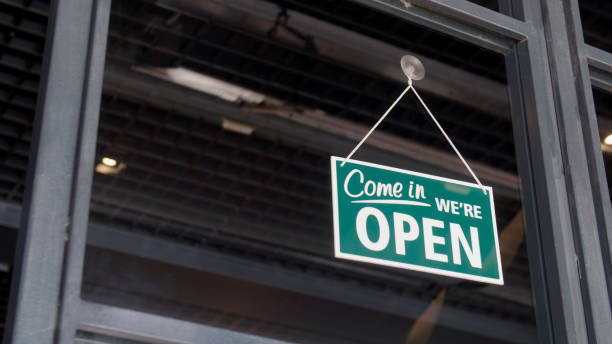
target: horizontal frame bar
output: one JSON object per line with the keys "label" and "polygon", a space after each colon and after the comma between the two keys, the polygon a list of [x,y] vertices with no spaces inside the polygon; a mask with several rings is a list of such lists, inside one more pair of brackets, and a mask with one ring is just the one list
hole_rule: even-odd
{"label": "horizontal frame bar", "polygon": [[400,17],[409,22],[415,23],[475,44],[490,50],[504,54],[509,53],[514,47],[516,43],[526,40],[534,31],[531,24],[510,17],[464,0],[410,0],[401,2],[396,0],[354,0],[354,1],[379,10],[391,15]]}
{"label": "horizontal frame bar", "polygon": [[589,65],[598,69],[604,71],[608,73],[612,73],[612,53],[603,50],[590,45],[585,45],[585,51]]}
{"label": "horizontal frame bar", "polygon": [[518,42],[527,39],[528,33],[531,27],[527,23],[513,18],[505,14],[497,12],[477,4],[464,0],[412,0],[412,5],[425,8],[431,11],[438,12],[447,17],[454,17],[459,20],[471,23],[476,27],[496,33],[503,37],[512,39]]}
{"label": "horizontal frame bar", "polygon": [[117,307],[82,301],[78,309],[79,319],[78,329],[91,332],[125,339],[157,344],[184,343],[199,343],[203,342],[216,343],[251,344],[281,344],[286,342],[277,340],[195,323]]}
{"label": "horizontal frame bar", "polygon": [[612,73],[608,73],[589,64],[589,69],[591,84],[595,87],[609,93],[612,93]]}
{"label": "horizontal frame bar", "polygon": [[585,51],[589,68],[591,82],[593,86],[612,94],[612,53],[600,49],[586,44]]}

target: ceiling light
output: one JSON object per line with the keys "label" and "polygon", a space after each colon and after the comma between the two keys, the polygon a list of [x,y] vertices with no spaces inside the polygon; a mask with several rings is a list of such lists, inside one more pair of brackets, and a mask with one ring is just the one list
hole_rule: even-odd
{"label": "ceiling light", "polygon": [[604,140],[604,142],[607,146],[608,145],[612,146],[612,134],[608,135]]}
{"label": "ceiling light", "polygon": [[115,159],[108,157],[103,157],[100,162],[96,165],[95,170],[98,173],[109,175],[115,175],[122,171],[122,170],[126,168],[126,164],[122,162],[119,162]]}
{"label": "ceiling light", "polygon": [[255,129],[255,127],[254,126],[239,122],[224,118],[222,118],[222,127],[227,130],[231,131],[245,135],[251,135]]}
{"label": "ceiling light", "polygon": [[103,157],[101,161],[102,163],[103,164],[110,167],[114,167],[118,165],[117,160],[114,159],[109,157]]}
{"label": "ceiling light", "polygon": [[265,99],[265,95],[232,84],[182,67],[170,68],[140,67],[133,67],[133,69],[189,88],[212,95],[231,102],[245,102],[255,104],[261,104]]}

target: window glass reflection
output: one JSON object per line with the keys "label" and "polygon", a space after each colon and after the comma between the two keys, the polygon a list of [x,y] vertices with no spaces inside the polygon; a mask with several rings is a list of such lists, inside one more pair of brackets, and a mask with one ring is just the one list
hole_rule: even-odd
{"label": "window glass reflection", "polygon": [[[88,247],[82,295],[88,300],[155,313],[199,323],[292,342],[309,343],[353,343],[536,342],[536,336],[519,180],[517,171],[503,57],[452,38],[347,1],[329,2],[342,11],[330,11],[327,3],[285,5],[284,1],[114,1],[112,9],[90,216],[92,227],[89,236],[108,239]],[[498,286],[334,258],[329,155],[345,156],[407,85],[398,60],[408,52],[418,55],[427,67],[426,78],[414,85],[483,182],[494,187],[498,232],[505,286]],[[404,98],[354,158],[362,160],[467,181],[472,179],[414,96]]]}

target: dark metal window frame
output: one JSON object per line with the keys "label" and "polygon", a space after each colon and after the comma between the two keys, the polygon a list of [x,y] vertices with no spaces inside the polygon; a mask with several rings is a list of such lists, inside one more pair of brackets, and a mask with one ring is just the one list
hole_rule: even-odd
{"label": "dark metal window frame", "polygon": [[[603,163],[591,86],[612,92],[612,54],[586,45],[583,39],[577,0],[502,1],[502,14],[463,0],[353,0],[390,14],[470,42],[505,55],[517,157],[523,195],[530,269],[539,341],[551,343],[604,343],[612,337],[611,300],[611,264],[612,212]],[[89,204],[111,0],[54,0],[52,4],[26,192],[19,233],[5,343],[73,343],[77,329],[139,340],[195,342],[203,338],[240,343],[276,342],[271,340],[216,328],[83,301],[80,297],[83,262],[87,235]],[[2,222],[15,221],[15,214],[3,209]]]}

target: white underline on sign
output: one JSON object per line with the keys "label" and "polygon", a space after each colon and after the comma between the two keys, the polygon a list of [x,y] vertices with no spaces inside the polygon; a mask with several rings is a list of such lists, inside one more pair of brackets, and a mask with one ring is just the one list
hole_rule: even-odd
{"label": "white underline on sign", "polygon": [[415,201],[405,200],[353,200],[355,201],[351,201],[351,203],[361,203],[382,204],[391,204],[410,205],[421,206],[430,207],[431,205],[427,203]]}

